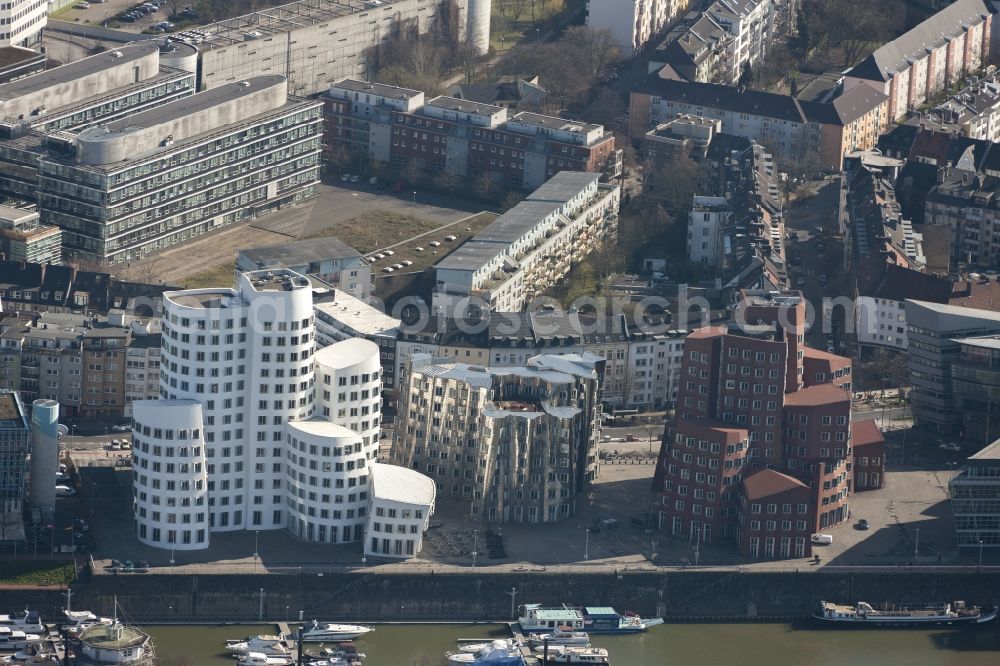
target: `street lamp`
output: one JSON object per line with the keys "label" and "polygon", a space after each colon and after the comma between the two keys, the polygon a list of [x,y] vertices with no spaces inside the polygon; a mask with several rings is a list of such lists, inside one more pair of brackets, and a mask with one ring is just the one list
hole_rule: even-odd
{"label": "street lamp", "polygon": [[918,559],[919,547],[919,532],[920,532],[919,528],[916,528],[915,533],[914,559],[914,560]]}
{"label": "street lamp", "polygon": [[473,568],[475,569],[477,564],[478,548],[478,529],[474,529],[474,548],[472,552],[473,562]]}
{"label": "street lamp", "polygon": [[983,543],[984,545],[983,539],[979,539],[979,566],[982,567],[983,559]]}
{"label": "street lamp", "polygon": [[418,192],[414,191],[412,193],[412,200],[414,204],[415,202],[417,193]]}
{"label": "street lamp", "polygon": [[589,532],[590,532],[589,528],[585,528],[585,548],[584,559],[585,561],[589,560]]}
{"label": "street lamp", "polygon": [[259,543],[259,530],[255,530],[255,544],[253,556],[254,564],[254,574],[257,570],[257,563],[259,551],[258,545]]}

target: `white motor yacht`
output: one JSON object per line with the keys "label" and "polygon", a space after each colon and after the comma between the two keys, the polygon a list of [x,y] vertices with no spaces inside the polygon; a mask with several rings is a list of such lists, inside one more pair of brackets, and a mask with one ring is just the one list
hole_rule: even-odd
{"label": "white motor yacht", "polygon": [[[496,641],[492,640],[473,643],[468,643],[460,645],[459,650],[460,652],[473,653],[479,652],[479,651],[492,645]],[[516,647],[516,643],[514,639],[507,639],[507,641],[511,647]]]}
{"label": "white motor yacht", "polygon": [[25,610],[7,615],[0,615],[0,628],[5,627],[15,631],[19,630],[28,633],[46,634],[47,630],[42,621],[38,612],[25,609]]}
{"label": "white motor yacht", "polygon": [[447,652],[446,656],[449,666],[523,666],[524,659],[519,648],[513,646],[506,640],[497,640],[492,642],[476,653],[462,652]]}
{"label": "white motor yacht", "polygon": [[291,652],[285,645],[283,640],[280,636],[272,635],[259,635],[246,638],[242,640],[226,640],[226,650],[238,655],[247,655],[253,652],[261,653],[270,656],[290,656]]}
{"label": "white motor yacht", "polygon": [[373,627],[362,625],[327,623],[321,623],[315,620],[312,624],[305,627],[302,633],[302,641],[307,642],[332,642],[353,640],[374,631]]}
{"label": "white motor yacht", "polygon": [[529,645],[541,645],[547,641],[550,646],[559,645],[563,645],[580,646],[585,647],[590,645],[590,638],[588,633],[584,631],[575,631],[563,628],[549,633],[532,633],[527,636],[526,640]]}
{"label": "white motor yacht", "polygon": [[28,634],[20,630],[13,630],[7,627],[0,627],[0,650],[22,650],[30,646],[37,645],[43,640],[41,635],[36,634]]}
{"label": "white motor yacht", "polygon": [[[609,655],[607,649],[591,647],[579,647],[559,645],[553,646],[549,645],[547,651],[547,657],[543,664],[566,664],[575,665],[610,666]],[[541,659],[547,650],[543,647],[535,647],[533,652]]]}
{"label": "white motor yacht", "polygon": [[269,656],[259,652],[252,652],[246,655],[239,656],[237,662],[238,666],[291,666],[294,662],[290,657],[276,656]]}

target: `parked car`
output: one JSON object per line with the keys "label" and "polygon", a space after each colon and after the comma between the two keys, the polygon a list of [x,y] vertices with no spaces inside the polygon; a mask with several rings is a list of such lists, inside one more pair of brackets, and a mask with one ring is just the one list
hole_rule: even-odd
{"label": "parked car", "polygon": [[386,255],[382,253],[378,253],[374,255],[376,260],[385,258]]}
{"label": "parked car", "polygon": [[110,450],[114,451],[118,451],[122,449],[121,441],[116,439],[111,442],[110,446]]}
{"label": "parked car", "polygon": [[352,174],[348,173],[344,173],[341,178],[341,182],[349,182],[352,177]]}
{"label": "parked car", "polygon": [[863,531],[868,530],[870,526],[866,519],[860,519],[854,524],[855,529]]}
{"label": "parked car", "polygon": [[122,441],[121,445],[121,449],[124,450],[131,450],[132,446],[130,442],[126,441]]}
{"label": "parked car", "polygon": [[391,256],[395,254],[394,250],[388,249],[384,251],[384,252],[386,256]]}
{"label": "parked car", "polygon": [[457,240],[457,236],[453,235],[448,235],[444,237],[445,242],[446,241],[453,241]]}
{"label": "parked car", "polygon": [[80,2],[76,4],[75,3],[74,8],[78,9],[83,10],[89,9],[90,5],[88,2]]}
{"label": "parked car", "polygon": [[947,451],[956,452],[961,452],[962,448],[958,443],[954,442],[948,442],[939,444],[939,449]]}
{"label": "parked car", "polygon": [[394,272],[395,269],[389,266],[387,266],[383,268],[383,272],[389,273]]}
{"label": "parked car", "polygon": [[413,261],[409,260],[402,260],[401,263],[404,266],[409,266],[413,265]]}
{"label": "parked car", "polygon": [[112,426],[111,430],[118,432],[129,432],[132,430],[132,426],[129,424],[123,424],[125,423]]}
{"label": "parked car", "polygon": [[429,245],[433,247],[438,247],[442,244],[438,241],[430,241]]}
{"label": "parked car", "polygon": [[55,495],[58,497],[66,497],[75,495],[76,493],[75,489],[67,485],[55,485]]}
{"label": "parked car", "polygon": [[355,184],[360,182],[361,178],[361,176],[357,175],[352,175],[349,180],[351,184],[352,183]]}
{"label": "parked car", "polygon": [[811,543],[818,545],[829,545],[833,543],[833,536],[829,534],[816,534],[811,537]]}
{"label": "parked car", "polygon": [[418,246],[413,249],[417,252],[423,252],[424,250],[424,248],[420,246]]}

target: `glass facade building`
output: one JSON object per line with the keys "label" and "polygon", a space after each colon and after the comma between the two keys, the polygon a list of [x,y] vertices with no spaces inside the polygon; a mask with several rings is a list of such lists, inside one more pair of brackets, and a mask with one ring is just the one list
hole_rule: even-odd
{"label": "glass facade building", "polygon": [[1000,441],[996,441],[967,459],[967,466],[948,484],[956,531],[958,548],[1000,548]]}

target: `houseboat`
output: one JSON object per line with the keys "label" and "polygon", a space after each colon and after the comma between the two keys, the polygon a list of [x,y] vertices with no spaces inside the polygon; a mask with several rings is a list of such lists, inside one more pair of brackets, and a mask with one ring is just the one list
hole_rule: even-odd
{"label": "houseboat", "polygon": [[949,603],[941,603],[889,606],[877,609],[865,601],[858,602],[853,606],[821,601],[819,613],[814,614],[816,618],[827,623],[845,626],[906,627],[941,626],[972,626],[986,623],[995,619],[998,612],[997,607],[986,611],[977,606],[967,606],[962,600]]}
{"label": "houseboat", "polygon": [[518,621],[522,630],[525,634],[534,633],[549,633],[557,631],[584,631],[584,614],[578,609],[565,606],[557,607],[543,607],[539,604],[527,604],[522,606]]}

